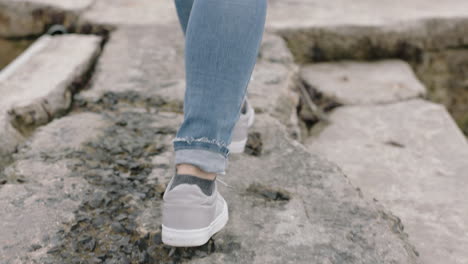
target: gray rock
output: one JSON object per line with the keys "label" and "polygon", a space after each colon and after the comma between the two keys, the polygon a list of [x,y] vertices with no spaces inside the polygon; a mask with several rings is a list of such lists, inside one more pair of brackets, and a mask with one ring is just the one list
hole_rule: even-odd
{"label": "gray rock", "polygon": [[376,106],[346,106],[334,110],[330,116],[331,122],[319,135],[307,139],[308,150],[321,155],[338,164],[354,185],[359,187],[367,198],[375,198],[402,219],[411,241],[416,247],[424,263],[467,263],[468,238],[464,234],[468,233],[468,207],[465,194],[468,187],[468,146],[467,141],[443,106],[418,99],[398,103]]}
{"label": "gray rock", "polygon": [[265,30],[263,36],[259,54],[259,59],[267,61],[272,62],[287,64],[294,64],[294,59],[292,54],[283,38],[275,34]]}
{"label": "gray rock", "polygon": [[[0,206],[2,210],[0,217],[0,255],[2,255],[2,263],[30,263],[42,256],[54,246],[48,241],[56,241],[55,237],[64,224],[71,222],[75,219],[74,213],[90,189],[89,184],[82,177],[71,177],[70,165],[77,161],[66,159],[62,159],[51,162],[44,158],[44,154],[59,155],[68,148],[74,148],[78,150],[81,144],[99,135],[98,131],[89,128],[104,127],[106,123],[96,114],[85,113],[59,119],[44,127],[32,137],[30,141],[21,149],[15,162],[5,169],[5,173],[10,182],[0,187]],[[21,184],[12,181],[21,177]],[[82,134],[78,133],[81,127]],[[29,252],[32,247],[35,251]]]}
{"label": "gray rock", "polygon": [[176,9],[173,1],[163,1],[141,0],[137,3],[130,0],[99,0],[82,15],[81,20],[95,24],[102,24],[114,26],[137,25],[165,25],[178,23]]}
{"label": "gray rock", "polygon": [[[332,3],[319,0],[269,0],[269,14],[268,21],[271,27],[277,29],[332,27],[336,27],[348,25],[367,27],[376,26],[383,26],[417,20],[424,20],[430,18],[435,19],[466,18],[468,10],[467,4],[462,0],[450,0],[442,2],[432,0],[428,1],[414,0],[409,1],[396,5],[390,0],[377,1],[367,0],[360,0],[354,1],[352,5],[345,0],[339,0]],[[415,7],[423,2],[427,9]]]}
{"label": "gray rock", "polygon": [[406,62],[398,60],[385,60],[376,62],[358,62],[346,61],[340,62],[312,64],[304,66],[301,70],[301,76],[309,86],[317,92],[337,103],[343,105],[366,104],[374,104],[394,102],[421,96],[426,95],[426,90],[422,83],[417,79],[411,68]]}
{"label": "gray rock", "polygon": [[230,219],[225,229],[215,236],[216,252],[204,258],[189,263],[419,263],[411,245],[407,241],[397,218],[387,213],[373,203],[363,199],[336,165],[308,152],[302,145],[289,139],[283,125],[267,115],[259,115],[254,127],[254,131],[262,134],[264,150],[261,156],[257,157],[244,154],[231,157],[226,181],[233,188],[227,188],[220,184],[221,192],[228,203],[230,214]]}
{"label": "gray rock", "polygon": [[87,141],[91,138],[97,137],[101,134],[103,129],[109,126],[109,121],[106,121],[98,114],[88,112],[70,115],[53,121],[49,124],[38,129],[33,137],[19,152],[23,155],[37,155],[58,153],[73,150],[78,150],[82,147],[82,143]]}
{"label": "gray rock", "polygon": [[257,113],[267,113],[279,119],[282,123],[287,124],[291,130],[299,130],[295,128],[296,126],[294,116],[297,116],[296,110],[299,100],[299,95],[295,88],[298,82],[298,68],[295,64],[287,65],[258,60],[252,75],[253,79],[250,81],[248,89],[248,97],[252,105]]}
{"label": "gray rock", "polygon": [[183,38],[181,29],[174,25],[167,26],[141,26],[121,27],[112,34],[98,62],[96,72],[92,80],[92,84],[89,90],[84,91],[79,95],[86,100],[95,102],[102,98],[105,93],[123,93],[131,91],[146,97],[154,96],[155,92],[165,87],[171,87],[179,83],[180,80],[185,78],[183,50]]}
{"label": "gray rock", "polygon": [[[319,0],[270,0],[267,21],[267,27],[272,31],[279,33],[286,38],[289,46],[298,61],[325,61],[341,59],[370,59],[396,57],[401,57],[417,59],[421,49],[434,50],[466,45],[467,41],[468,6],[464,0],[434,1],[412,0],[396,5],[390,0],[381,1],[363,0],[354,1],[352,5],[344,0],[335,1],[331,3]],[[424,4],[425,8],[418,8],[419,4]]]}
{"label": "gray rock", "polygon": [[30,0],[22,1],[0,0],[0,37],[23,37],[43,34],[46,27],[55,24],[61,24],[69,27],[77,23],[78,16],[93,4],[94,0],[67,0],[63,1],[51,0]]}
{"label": "gray rock", "polygon": [[17,62],[3,70],[0,76],[0,91],[3,95],[0,100],[0,155],[0,159],[13,151],[15,146],[32,133],[37,126],[42,125],[63,114],[70,106],[72,93],[75,85],[83,81],[84,76],[90,68],[100,49],[101,37],[93,36],[66,35],[54,37],[45,36],[38,40],[23,57],[18,58]]}

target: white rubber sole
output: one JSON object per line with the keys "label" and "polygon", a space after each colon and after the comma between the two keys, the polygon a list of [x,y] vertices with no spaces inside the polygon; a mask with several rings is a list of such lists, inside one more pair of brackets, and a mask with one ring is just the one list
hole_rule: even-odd
{"label": "white rubber sole", "polygon": [[247,142],[247,137],[246,139],[239,141],[232,141],[228,148],[229,148],[230,153],[243,153],[245,149],[245,146]]}
{"label": "white rubber sole", "polygon": [[199,229],[183,230],[175,229],[166,227],[162,224],[162,241],[164,244],[176,247],[192,247],[204,245],[214,234],[218,232],[227,224],[229,216],[228,215],[228,209],[227,204],[224,200],[224,204],[222,213],[207,227]]}
{"label": "white rubber sole", "polygon": [[[239,141],[232,141],[230,145],[228,146],[230,153],[242,153],[244,152],[247,141],[247,138],[244,139]],[[249,117],[248,123],[248,127],[251,127],[255,119],[255,113],[253,108],[248,109],[251,113]]]}

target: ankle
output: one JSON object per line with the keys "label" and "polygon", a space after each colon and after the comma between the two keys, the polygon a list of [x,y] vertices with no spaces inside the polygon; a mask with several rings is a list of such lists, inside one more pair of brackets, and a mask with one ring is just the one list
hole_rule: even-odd
{"label": "ankle", "polygon": [[216,173],[209,173],[202,170],[198,167],[190,164],[178,164],[176,167],[176,173],[179,174],[187,174],[195,176],[199,178],[210,180],[214,180],[216,177]]}

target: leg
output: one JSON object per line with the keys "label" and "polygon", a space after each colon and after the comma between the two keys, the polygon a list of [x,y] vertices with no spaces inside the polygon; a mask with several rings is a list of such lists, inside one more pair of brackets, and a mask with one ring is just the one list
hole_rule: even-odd
{"label": "leg", "polygon": [[186,90],[184,100],[184,120],[173,141],[175,152],[176,173],[168,185],[163,197],[162,241],[167,245],[178,246],[200,246],[207,242],[211,236],[222,229],[228,221],[228,205],[217,190],[217,182],[213,180],[217,174],[224,174],[234,127],[239,119],[247,87],[257,58],[266,16],[266,0],[186,0],[176,0],[179,18],[185,37]]}
{"label": "leg", "polygon": [[266,0],[175,0],[180,23],[185,34],[186,90],[184,101],[184,121],[179,129],[173,142],[176,156],[176,164],[191,164],[208,173],[224,174],[229,152],[227,147],[231,141],[232,130],[239,117],[241,106],[243,102],[252,71],[256,61],[263,32],[266,15]]}
{"label": "leg", "polygon": [[176,8],[178,19],[185,37],[186,30],[188,23],[190,15],[194,0],[174,0]]}

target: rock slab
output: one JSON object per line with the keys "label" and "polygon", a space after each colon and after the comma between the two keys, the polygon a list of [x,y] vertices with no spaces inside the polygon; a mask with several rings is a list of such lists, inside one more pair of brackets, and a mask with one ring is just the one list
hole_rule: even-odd
{"label": "rock slab", "polygon": [[307,65],[301,68],[301,76],[310,87],[324,96],[341,105],[372,104],[387,103],[404,100],[425,95],[427,90],[422,83],[416,77],[408,63],[398,60],[385,60],[376,62],[358,62],[346,61],[335,63],[320,63]]}
{"label": "rock slab", "polygon": [[311,152],[319,154],[338,164],[355,185],[359,187],[367,198],[374,198],[402,219],[411,241],[419,252],[423,263],[431,264],[442,263],[455,263],[460,264],[468,262],[468,237],[464,235],[468,233],[468,207],[465,194],[468,187],[468,146],[467,141],[443,106],[418,99],[393,104],[369,106],[346,106],[338,108],[331,113],[331,123],[318,136],[307,139],[306,145]]}
{"label": "rock slab", "polygon": [[44,36],[39,39],[11,64],[0,73],[0,92],[2,96],[0,100],[0,157],[5,156],[12,152],[17,144],[30,134],[37,126],[42,125],[50,121],[55,117],[64,113],[70,106],[73,93],[76,89],[76,85],[82,84],[100,51],[101,38],[97,36],[87,36],[71,34],[62,36]]}
{"label": "rock slab", "polygon": [[44,156],[62,153],[73,150],[79,151],[82,143],[100,135],[100,131],[109,124],[97,114],[89,113],[83,113],[56,120],[38,130],[36,134],[21,148],[15,162],[5,169],[5,178],[1,180],[7,183],[0,185],[0,207],[2,211],[0,215],[0,254],[2,258],[2,263],[44,263],[32,261],[46,255],[50,248],[57,242],[56,236],[65,224],[75,220],[75,210],[79,207],[91,188],[83,177],[71,177],[70,165],[80,161],[69,159],[63,159],[55,161],[48,161]]}
{"label": "rock slab", "polygon": [[193,261],[192,263],[351,263],[419,263],[414,251],[407,241],[397,218],[385,213],[373,203],[364,200],[337,166],[308,152],[299,142],[290,140],[283,125],[267,115],[259,115],[252,132],[260,134],[262,149],[259,155],[254,156],[246,154],[231,157],[225,181],[229,184],[230,188],[221,187],[221,192],[228,204],[230,212],[230,219],[225,229],[215,236],[216,247],[221,248],[221,252],[213,254],[206,258]]}

